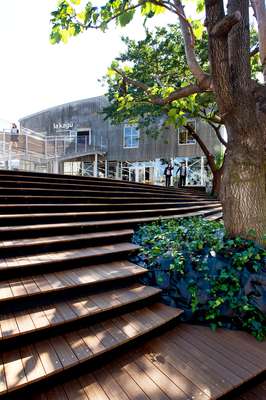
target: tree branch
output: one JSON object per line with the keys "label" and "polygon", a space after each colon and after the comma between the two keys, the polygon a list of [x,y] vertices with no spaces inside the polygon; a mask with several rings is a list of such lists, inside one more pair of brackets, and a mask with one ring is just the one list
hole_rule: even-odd
{"label": "tree branch", "polygon": [[126,82],[133,86],[142,90],[148,94],[151,94],[149,93],[151,89],[148,85],[140,81],[134,80],[130,78],[126,75],[124,71],[120,70],[115,67],[112,67],[113,70],[118,74],[123,77]]}
{"label": "tree branch", "polygon": [[161,100],[154,104],[163,105],[168,104],[174,101],[182,98],[187,97],[193,94],[206,92],[208,90],[204,90],[197,85],[196,84],[192,84],[174,91],[170,95],[165,98],[161,98]]}
{"label": "tree branch", "polygon": [[175,13],[175,8],[174,4],[169,1],[166,2],[158,0],[159,1],[155,0],[151,0],[150,2],[155,5],[158,6],[160,6],[167,9],[169,11]]}
{"label": "tree branch", "polygon": [[213,27],[211,31],[211,35],[215,37],[226,36],[235,24],[236,25],[241,19],[241,13],[238,11],[237,10],[234,14],[225,16],[222,20],[221,20]]}
{"label": "tree branch", "polygon": [[209,122],[209,121],[215,124],[222,125],[224,125],[224,122],[221,116],[217,114],[216,115],[208,116],[205,110],[201,110],[200,114],[199,112],[199,117],[203,119],[207,122]]}
{"label": "tree branch", "polygon": [[[123,14],[129,11],[135,10],[136,9],[142,6],[145,2],[145,0],[143,0],[136,4],[120,10],[119,12],[111,16],[110,18],[105,21],[105,24],[109,24],[111,21],[115,20]],[[86,30],[90,28],[96,29],[100,29],[102,25],[102,22],[97,25],[97,24],[92,25],[92,21],[87,24],[81,24],[79,20],[77,18],[77,23],[78,23]]]}
{"label": "tree branch", "polygon": [[206,18],[205,24],[207,27],[209,35],[209,57],[211,66],[213,82],[215,89],[219,111],[223,116],[232,110],[234,104],[234,100],[232,94],[232,86],[230,76],[230,72],[228,52],[228,42],[227,37],[222,36],[220,37],[213,37],[211,33],[213,29],[219,22],[223,20],[225,16],[223,0],[205,0]]}
{"label": "tree branch", "polygon": [[193,30],[190,24],[185,15],[183,6],[180,0],[175,0],[176,13],[179,15],[180,25],[184,41],[186,57],[189,68],[192,74],[196,80],[198,85],[201,89],[205,90],[209,90],[211,87],[211,80],[210,76],[203,71],[200,66],[197,60],[194,49],[194,37]]}
{"label": "tree branch", "polygon": [[218,139],[223,146],[227,147],[227,143],[223,138],[221,134],[220,128],[221,130],[221,125],[218,125],[218,126],[214,124],[210,121],[207,121],[208,123],[214,130]]}
{"label": "tree branch", "polygon": [[249,6],[249,0],[228,0],[228,13],[233,15],[236,11],[241,13],[241,21],[231,29],[228,35],[228,43],[229,59],[231,74],[231,81],[233,86],[234,96],[234,102],[243,103],[247,98],[246,93],[250,91],[251,77],[250,51]]}
{"label": "tree branch", "polygon": [[164,98],[159,96],[155,96],[151,94],[152,88],[142,82],[129,78],[125,73],[125,72],[120,70],[115,67],[111,68],[118,74],[123,77],[124,80],[129,84],[144,91],[147,95],[149,100],[152,104],[159,105],[165,105],[170,103],[181,98],[187,97],[191,95],[197,93],[201,93],[205,91],[197,85],[192,84],[182,88],[176,90]]}
{"label": "tree branch", "polygon": [[217,170],[214,156],[211,154],[207,147],[191,125],[189,124],[187,124],[184,126],[188,131],[196,140],[207,159],[209,165],[213,173]]}

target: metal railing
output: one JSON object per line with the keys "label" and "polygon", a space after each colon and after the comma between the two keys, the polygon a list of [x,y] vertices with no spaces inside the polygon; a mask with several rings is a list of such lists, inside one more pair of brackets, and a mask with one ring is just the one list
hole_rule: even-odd
{"label": "metal railing", "polygon": [[107,146],[103,144],[102,138],[100,136],[100,143],[91,143],[89,135],[84,135],[80,136],[76,135],[71,135],[69,136],[47,136],[45,139],[45,154],[48,158],[55,157],[65,159],[71,158],[73,156],[80,156],[84,154],[88,154],[97,152],[104,153],[107,151]]}
{"label": "metal railing", "polygon": [[10,155],[15,154],[18,158],[23,157],[29,157],[45,159],[49,160],[54,158],[59,159],[69,159],[83,155],[98,152],[103,153],[107,151],[107,147],[103,142],[102,137],[100,137],[100,143],[91,143],[89,136],[85,135],[80,136],[76,135],[62,136],[48,136],[44,133],[37,133],[25,128],[19,133],[17,143],[12,142],[12,138],[9,130],[3,130],[0,134],[0,156],[1,160],[6,160],[10,159]]}

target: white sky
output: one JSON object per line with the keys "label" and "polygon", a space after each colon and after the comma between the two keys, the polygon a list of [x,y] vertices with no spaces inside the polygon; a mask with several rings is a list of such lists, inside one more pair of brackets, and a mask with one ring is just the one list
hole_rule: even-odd
{"label": "white sky", "polygon": [[[51,45],[49,41],[50,23],[50,12],[56,8],[56,0],[0,0],[1,5],[0,26],[0,53],[1,57],[0,70],[0,117],[11,122],[29,114],[60,104],[84,98],[102,95],[104,91],[97,79],[101,78],[105,73],[112,60],[118,55],[122,48],[120,37],[127,34],[134,38],[139,38],[144,35],[139,18],[123,29],[113,27],[105,33],[93,30],[88,31],[75,38],[70,39],[68,44]],[[175,21],[175,17],[165,13],[160,19],[160,23],[170,23]]]}

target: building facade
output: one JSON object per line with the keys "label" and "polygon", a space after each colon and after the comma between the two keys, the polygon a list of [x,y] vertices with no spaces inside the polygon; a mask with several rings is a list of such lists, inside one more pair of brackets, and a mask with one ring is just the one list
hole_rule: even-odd
{"label": "building facade", "polygon": [[[50,160],[54,172],[111,177],[135,181],[162,184],[164,180],[163,172],[167,162],[171,161],[175,167],[174,176],[180,162],[184,161],[188,168],[187,185],[205,185],[207,178],[206,160],[203,153],[196,141],[182,128],[176,131],[172,128],[162,129],[159,135],[156,139],[140,131],[136,127],[125,124],[121,125],[112,125],[109,121],[104,119],[102,111],[107,104],[107,99],[103,96],[72,102],[54,107],[20,119],[21,132],[33,132],[45,138],[45,154]],[[199,119],[191,121],[212,154],[219,153],[222,149],[220,143],[212,131],[209,125]]]}

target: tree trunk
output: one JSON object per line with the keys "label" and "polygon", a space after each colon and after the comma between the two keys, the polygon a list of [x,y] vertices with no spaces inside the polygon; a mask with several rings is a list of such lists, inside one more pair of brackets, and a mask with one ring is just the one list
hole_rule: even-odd
{"label": "tree trunk", "polygon": [[264,147],[266,131],[264,120],[259,114],[266,111],[256,103],[261,99],[254,96],[254,83],[251,78],[250,59],[249,0],[228,0],[227,5],[228,16],[238,15],[242,16],[238,22],[224,31],[222,35],[215,36],[218,27],[224,26],[228,18],[225,15],[223,0],[205,0],[206,12],[206,24],[209,35],[209,55],[212,72],[213,84],[220,115],[222,115],[228,133],[228,142],[222,175],[221,196],[223,207],[225,227],[229,235],[255,239],[262,245],[266,229],[266,203],[265,160]]}
{"label": "tree trunk", "polygon": [[226,125],[230,139],[228,145],[222,176],[222,181],[221,200],[223,204],[224,218],[225,227],[230,236],[240,236],[254,239],[260,244],[265,245],[266,219],[266,193],[265,164],[263,146],[263,136],[262,127],[259,127],[255,115],[252,122],[251,113],[244,110],[239,115],[229,116]]}
{"label": "tree trunk", "polygon": [[218,199],[220,199],[221,184],[222,170],[223,169],[219,169],[219,170],[212,171],[213,175],[212,186],[212,190],[211,195],[217,198]]}

